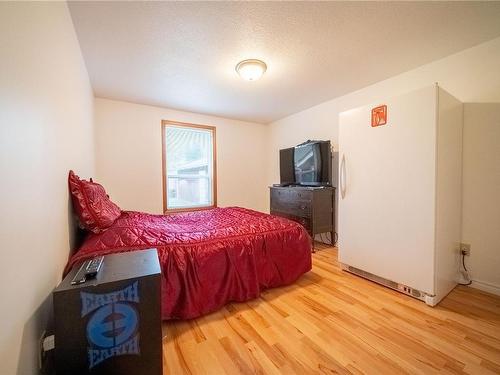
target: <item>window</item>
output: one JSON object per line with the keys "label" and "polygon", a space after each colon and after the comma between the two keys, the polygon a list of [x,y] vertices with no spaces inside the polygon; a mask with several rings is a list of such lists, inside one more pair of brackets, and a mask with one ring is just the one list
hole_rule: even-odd
{"label": "window", "polygon": [[216,169],[215,140],[216,132],[215,127],[167,121],[162,121],[163,169],[163,202],[164,212],[171,211],[193,210],[214,207],[216,206]]}

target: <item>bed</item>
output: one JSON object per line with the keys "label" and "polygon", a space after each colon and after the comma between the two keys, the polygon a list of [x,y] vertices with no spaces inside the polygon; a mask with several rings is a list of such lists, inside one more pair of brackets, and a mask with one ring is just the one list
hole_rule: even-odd
{"label": "bed", "polygon": [[[162,319],[191,319],[214,311],[231,301],[244,301],[256,298],[263,289],[290,284],[311,269],[311,247],[309,235],[301,225],[287,219],[237,207],[229,207],[169,215],[158,215],[129,211],[121,211],[106,229],[90,233],[78,251],[70,258],[66,270],[85,260],[99,255],[153,248],[157,249],[162,271]],[[82,204],[88,202],[77,196]]]}

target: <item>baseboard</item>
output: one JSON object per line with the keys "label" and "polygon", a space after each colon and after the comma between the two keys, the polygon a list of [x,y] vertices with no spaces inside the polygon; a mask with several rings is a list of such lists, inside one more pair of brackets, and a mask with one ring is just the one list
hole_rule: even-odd
{"label": "baseboard", "polygon": [[500,296],[500,286],[486,282],[478,280],[472,280],[472,284],[470,286],[474,288]]}

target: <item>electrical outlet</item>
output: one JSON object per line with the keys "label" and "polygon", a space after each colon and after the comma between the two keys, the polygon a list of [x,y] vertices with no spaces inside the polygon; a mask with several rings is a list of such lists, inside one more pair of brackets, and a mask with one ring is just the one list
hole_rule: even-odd
{"label": "electrical outlet", "polygon": [[471,246],[470,244],[461,243],[460,246],[461,255],[462,254],[464,254],[466,256],[470,256]]}

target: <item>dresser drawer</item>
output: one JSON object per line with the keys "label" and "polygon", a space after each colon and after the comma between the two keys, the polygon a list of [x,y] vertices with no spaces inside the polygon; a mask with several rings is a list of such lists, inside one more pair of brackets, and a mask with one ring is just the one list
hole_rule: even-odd
{"label": "dresser drawer", "polygon": [[310,202],[308,201],[295,201],[289,203],[289,206],[291,213],[297,216],[308,216],[311,214],[312,210],[312,206]]}
{"label": "dresser drawer", "polygon": [[290,219],[297,222],[303,226],[308,232],[310,232],[312,227],[311,224],[311,220],[310,218],[300,217],[290,217]]}
{"label": "dresser drawer", "polygon": [[302,201],[288,202],[284,201],[272,200],[270,205],[271,211],[276,211],[296,216],[307,217],[311,216],[312,210],[310,202],[300,202]]}
{"label": "dresser drawer", "polygon": [[290,194],[288,189],[271,189],[271,202],[288,202],[290,198]]}
{"label": "dresser drawer", "polygon": [[312,191],[308,190],[298,190],[290,189],[289,192],[289,199],[292,201],[303,201],[312,202]]}
{"label": "dresser drawer", "polygon": [[280,211],[275,211],[271,210],[271,214],[274,215],[287,218],[288,219],[296,222],[300,224],[310,233],[312,228],[312,222],[310,217],[304,217],[298,216],[284,212]]}

